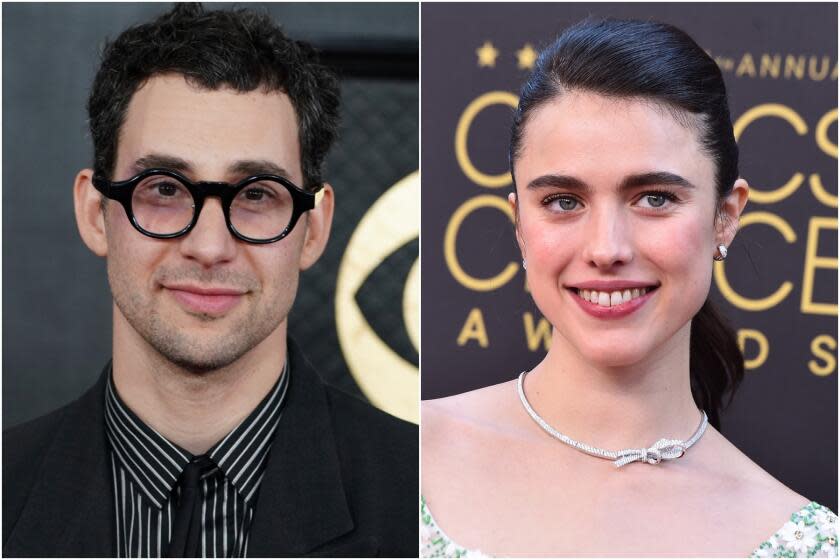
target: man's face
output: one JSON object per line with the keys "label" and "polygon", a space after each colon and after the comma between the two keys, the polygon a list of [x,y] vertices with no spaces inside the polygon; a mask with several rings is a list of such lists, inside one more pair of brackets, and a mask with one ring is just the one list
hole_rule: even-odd
{"label": "man's face", "polygon": [[[299,271],[313,263],[307,231],[309,218],[306,214],[287,237],[276,243],[256,246],[236,239],[228,232],[219,199],[207,198],[196,226],[185,236],[167,241],[143,236],[129,222],[123,208],[115,201],[106,202],[104,225],[108,275],[115,304],[115,335],[122,324],[130,337],[136,334],[171,362],[194,372],[210,371],[233,363],[277,330],[283,329],[297,289]],[[289,98],[284,93],[256,90],[245,94],[228,89],[209,91],[189,85],[181,75],[155,76],[134,94],[121,129],[113,181],[128,179],[156,160],[181,160],[188,166],[178,170],[193,181],[225,181],[234,183],[253,173],[285,171],[286,177],[299,186],[302,182],[297,120]]]}

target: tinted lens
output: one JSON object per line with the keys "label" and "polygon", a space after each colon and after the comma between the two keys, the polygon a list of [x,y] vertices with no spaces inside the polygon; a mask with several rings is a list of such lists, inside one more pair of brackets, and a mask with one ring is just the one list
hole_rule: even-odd
{"label": "tinted lens", "polygon": [[289,191],[282,183],[269,180],[261,180],[247,185],[240,191],[231,203],[230,214],[230,221],[234,228],[241,234],[252,239],[265,240],[273,238],[281,234],[290,223],[293,210],[293,200]]}
{"label": "tinted lens", "polygon": [[135,188],[132,199],[132,209],[134,216],[140,227],[151,233],[162,235],[173,234],[182,230],[189,225],[193,218],[194,208],[194,201],[188,189],[179,180],[163,175],[155,175],[143,179]]}

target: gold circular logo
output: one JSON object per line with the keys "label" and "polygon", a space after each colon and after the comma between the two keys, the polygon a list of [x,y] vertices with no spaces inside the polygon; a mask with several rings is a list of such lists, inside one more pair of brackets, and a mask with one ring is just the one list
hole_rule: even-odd
{"label": "gold circular logo", "polygon": [[[364,317],[355,299],[355,295],[369,274],[393,252],[419,236],[418,204],[420,187],[419,172],[413,172],[389,188],[371,207],[362,219],[351,237],[340,263],[336,287],[335,311],[338,337],[345,360],[352,375],[370,402],[382,410],[410,422],[419,423],[419,373],[417,367],[400,356],[375,333]],[[418,260],[414,260],[403,290],[402,302],[395,302],[395,313],[401,310],[409,338],[415,350],[419,351],[419,273]]]}
{"label": "gold circular logo", "polygon": [[475,167],[470,158],[467,145],[469,130],[475,117],[485,108],[497,104],[508,105],[514,109],[518,107],[518,97],[511,93],[503,91],[491,91],[480,96],[468,105],[461,116],[456,126],[455,145],[456,158],[464,174],[475,183],[481,186],[491,188],[500,188],[512,184],[512,177],[508,171],[494,175],[483,173]]}

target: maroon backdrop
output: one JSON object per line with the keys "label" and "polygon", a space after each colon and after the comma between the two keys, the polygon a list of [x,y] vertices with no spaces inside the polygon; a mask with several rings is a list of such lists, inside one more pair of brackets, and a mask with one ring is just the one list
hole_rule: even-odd
{"label": "maroon backdrop", "polygon": [[837,4],[431,4],[422,5],[422,343],[422,398],[436,398],[508,380],[541,359],[550,330],[524,289],[524,277],[504,200],[511,187],[506,175],[507,148],[513,105],[536,51],[566,27],[589,15],[656,19],[684,29],[717,60],[725,78],[741,153],[741,172],[754,189],[728,260],[716,268],[711,295],[738,330],[746,360],[746,379],[722,421],[724,434],[766,470],[802,494],[837,510]]}

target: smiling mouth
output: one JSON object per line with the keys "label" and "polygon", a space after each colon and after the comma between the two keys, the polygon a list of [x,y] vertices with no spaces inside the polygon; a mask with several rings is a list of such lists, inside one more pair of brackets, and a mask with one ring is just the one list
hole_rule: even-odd
{"label": "smiling mouth", "polygon": [[190,313],[208,316],[220,316],[224,315],[239,303],[245,295],[242,293],[236,293],[229,290],[211,290],[181,289],[172,287],[167,289],[184,310]]}
{"label": "smiling mouth", "polygon": [[574,288],[568,289],[582,299],[596,305],[607,308],[616,306],[627,303],[657,289],[659,286],[650,286],[650,287],[608,291],[602,291]]}

